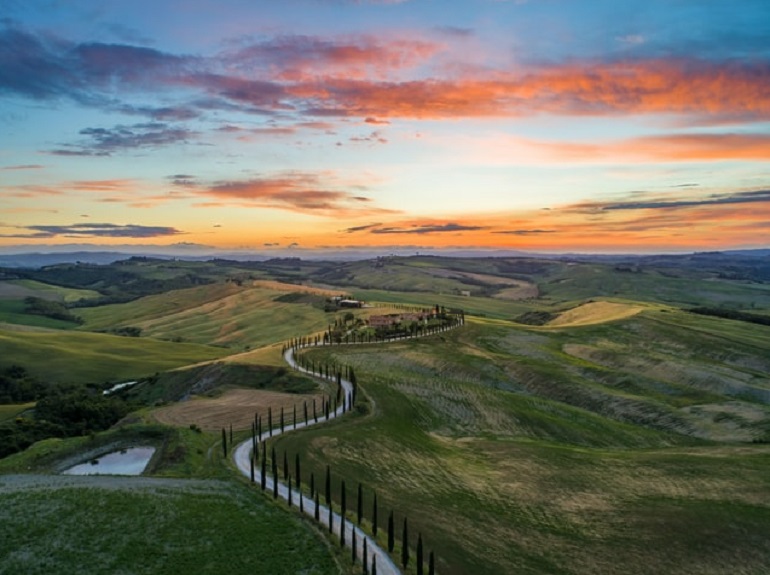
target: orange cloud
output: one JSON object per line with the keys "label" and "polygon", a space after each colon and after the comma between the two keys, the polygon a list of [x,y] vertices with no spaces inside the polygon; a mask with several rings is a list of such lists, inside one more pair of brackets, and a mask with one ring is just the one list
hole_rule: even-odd
{"label": "orange cloud", "polygon": [[366,187],[353,183],[340,183],[336,176],[330,173],[288,172],[280,175],[254,178],[243,181],[221,182],[198,190],[197,194],[211,198],[217,204],[235,204],[247,207],[274,208],[305,213],[340,217],[355,215],[361,216],[396,212],[375,207],[370,198],[348,191],[347,187],[358,190]]}
{"label": "orange cloud", "polygon": [[288,83],[283,87],[292,97],[306,100],[311,113],[386,118],[398,117],[413,118],[505,117],[539,113],[562,115],[673,114],[743,117],[752,119],[770,117],[770,100],[766,95],[766,87],[770,79],[770,65],[763,63],[734,63],[695,61],[646,60],[613,63],[581,62],[542,68],[523,73],[499,72],[485,78],[397,81],[369,81],[348,77],[324,76],[321,70],[317,75],[324,81]]}
{"label": "orange cloud", "polygon": [[695,195],[674,195],[670,197],[642,194],[612,202],[585,202],[549,210],[536,210],[495,214],[478,214],[444,220],[397,220],[381,223],[352,226],[342,231],[338,239],[356,237],[363,243],[374,245],[392,245],[394,238],[407,237],[425,247],[473,246],[477,247],[559,251],[627,251],[713,249],[760,244],[760,234],[770,226],[770,191],[757,190]]}
{"label": "orange cloud", "polygon": [[674,134],[642,137],[619,141],[613,141],[600,144],[572,143],[555,143],[527,141],[526,145],[544,151],[556,159],[564,161],[595,162],[617,161],[664,162],[696,161],[749,160],[765,161],[770,160],[770,134],[750,134],[724,133],[722,134]]}

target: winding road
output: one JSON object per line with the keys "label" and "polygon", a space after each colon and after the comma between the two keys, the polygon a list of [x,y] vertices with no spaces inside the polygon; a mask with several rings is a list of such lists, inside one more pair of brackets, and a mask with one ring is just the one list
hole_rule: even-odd
{"label": "winding road", "polygon": [[[324,505],[319,504],[319,524],[329,526],[329,512],[332,516],[333,532],[338,536],[343,536],[341,526],[344,526],[344,538],[347,547],[351,549],[353,537],[357,537],[357,557],[359,561],[364,562],[364,541],[366,541],[368,572],[372,573],[375,561],[377,575],[402,575],[401,571],[388,554],[370,536],[347,518],[343,522],[341,516]],[[248,439],[237,445],[233,452],[233,458],[238,470],[246,476],[251,477],[251,459],[252,440]],[[291,505],[300,508],[300,497],[302,502],[302,508],[305,514],[314,518],[316,501],[302,494],[297,489],[291,488]],[[293,348],[288,348],[284,354],[285,361],[296,370],[313,375],[307,370],[299,366],[295,361]],[[289,489],[287,485],[278,480],[278,496],[287,501],[289,500]],[[262,433],[257,440],[261,442],[281,434],[281,429],[273,429]],[[317,424],[312,419],[305,422],[298,422],[290,428],[286,427],[285,432],[303,428]],[[344,378],[340,381],[346,398],[353,390],[353,384]],[[273,480],[269,472],[265,476],[266,491],[273,491],[274,487]],[[329,413],[329,419],[339,417],[346,411],[340,405],[335,411]],[[261,470],[255,466],[254,473],[255,483],[261,483],[262,479]],[[385,343],[421,337],[416,335],[396,338],[378,343]],[[449,326],[426,336],[450,330],[454,326]],[[302,347],[317,347],[312,344]],[[319,424],[327,419],[318,419]],[[344,345],[356,345],[352,343]]]}

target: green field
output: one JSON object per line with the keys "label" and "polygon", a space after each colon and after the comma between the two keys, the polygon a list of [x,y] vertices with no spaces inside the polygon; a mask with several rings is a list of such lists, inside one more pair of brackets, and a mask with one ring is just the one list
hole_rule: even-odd
{"label": "green field", "polygon": [[770,569],[770,541],[760,535],[770,528],[770,447],[758,442],[770,442],[770,409],[767,400],[770,328],[653,311],[622,321],[570,329],[525,329],[498,322],[474,323],[444,336],[398,344],[326,348],[307,352],[314,360],[351,364],[375,407],[373,415],[345,420],[278,439],[278,448],[307,457],[306,469],[320,475],[327,464],[350,485],[360,481],[377,492],[382,505],[409,519],[411,533],[421,532],[427,544],[438,552],[440,573],[761,573]]}
{"label": "green field", "polygon": [[197,362],[222,357],[227,351],[217,347],[193,344],[167,342],[143,338],[136,338],[72,331],[47,331],[43,332],[0,329],[0,348],[2,352],[0,367],[15,364],[24,365],[33,376],[46,381],[85,383],[97,383],[118,381],[146,376],[154,373]]}
{"label": "green field", "polygon": [[325,328],[334,317],[315,306],[302,303],[288,303],[275,300],[286,292],[254,287],[244,287],[233,284],[213,284],[208,286],[175,291],[143,298],[127,303],[77,310],[86,321],[81,330],[103,330],[126,326],[140,327],[143,336],[231,347],[235,351],[260,347]]}
{"label": "green field", "polygon": [[[305,482],[312,471],[318,481],[331,465],[335,495],[343,478],[348,486],[348,510],[352,509],[357,482],[364,483],[367,504],[376,489],[382,538],[389,510],[395,510],[397,530],[408,516],[413,552],[418,532],[437,555],[438,574],[756,574],[770,571],[770,458],[770,326],[686,312],[697,305],[766,315],[770,309],[770,284],[762,282],[765,264],[706,254],[689,257],[654,257],[631,260],[564,261],[527,258],[387,258],[363,262],[170,262],[139,259],[107,269],[71,265],[62,272],[71,286],[94,287],[117,296],[150,293],[124,303],[74,309],[86,322],[74,330],[23,313],[18,297],[0,301],[0,319],[24,325],[0,329],[1,354],[43,379],[87,383],[132,379],[207,360],[229,361],[156,376],[125,395],[146,406],[186,397],[192,389],[211,390],[218,385],[260,388],[263,381],[292,387],[296,383],[282,370],[235,365],[279,362],[280,342],[322,330],[344,312],[324,313],[318,299],[253,284],[249,277],[313,283],[372,302],[465,309],[469,321],[463,328],[422,339],[378,345],[335,346],[302,351],[318,363],[353,365],[362,390],[356,414],[275,440],[277,452],[301,453]],[[90,437],[42,441],[0,462],[0,473],[57,471],[67,458],[149,435],[160,450],[149,471],[154,476],[227,480],[233,474],[222,458],[218,434],[148,425],[150,406],[129,416],[118,429]],[[247,511],[229,493],[242,487],[230,485],[222,496],[235,521],[247,521]],[[118,337],[109,333],[122,328],[140,328],[142,337]],[[0,414],[11,423],[20,407],[8,406]],[[37,511],[39,503],[31,496],[17,505]],[[56,272],[42,270],[39,276],[49,282]],[[86,545],[86,559],[102,552]],[[300,544],[318,543],[308,532]],[[62,510],[71,493],[61,489]],[[166,572],[157,562],[147,569]],[[164,284],[186,288],[162,291]]]}
{"label": "green field", "polygon": [[82,574],[130,573],[143,574],[221,574],[225,568],[228,574],[296,574],[331,575],[341,573],[327,547],[308,525],[269,502],[254,490],[234,481],[30,476],[0,476],[0,574],[19,574],[77,573]]}

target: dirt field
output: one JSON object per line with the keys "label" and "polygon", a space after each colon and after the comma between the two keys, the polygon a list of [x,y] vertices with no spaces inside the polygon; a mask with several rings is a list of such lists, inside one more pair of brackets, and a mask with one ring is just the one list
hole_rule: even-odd
{"label": "dirt field", "polygon": [[285,424],[290,427],[292,420],[292,409],[296,404],[298,420],[302,420],[303,414],[302,404],[305,400],[308,404],[309,417],[312,417],[312,402],[315,397],[319,415],[321,413],[322,395],[300,395],[261,390],[241,389],[233,389],[216,398],[196,398],[157,409],[152,414],[159,423],[185,427],[194,424],[207,431],[216,431],[232,424],[234,430],[249,429],[256,413],[261,414],[266,422],[268,407],[272,408],[274,426],[278,425],[281,406],[285,411]]}

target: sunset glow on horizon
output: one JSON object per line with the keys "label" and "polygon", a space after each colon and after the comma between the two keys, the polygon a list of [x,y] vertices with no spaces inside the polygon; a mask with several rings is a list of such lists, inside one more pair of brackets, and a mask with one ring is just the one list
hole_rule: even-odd
{"label": "sunset glow on horizon", "polygon": [[146,1],[12,0],[4,4],[0,36],[0,247],[72,244],[168,246],[179,242],[264,252],[289,249],[446,248],[602,252],[660,252],[770,247],[770,4],[765,1],[651,1],[643,4],[602,1],[475,0],[446,3],[429,0]]}

